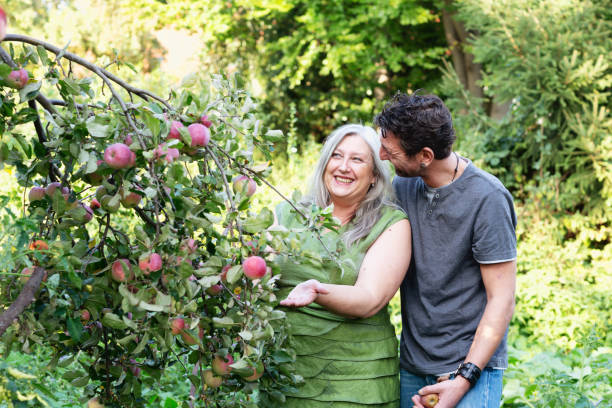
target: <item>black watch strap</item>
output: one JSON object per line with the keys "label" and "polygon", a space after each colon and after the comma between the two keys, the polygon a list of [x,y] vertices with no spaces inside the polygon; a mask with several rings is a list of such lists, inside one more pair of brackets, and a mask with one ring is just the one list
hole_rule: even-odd
{"label": "black watch strap", "polygon": [[456,375],[460,375],[469,381],[471,387],[473,387],[476,383],[480,377],[481,371],[479,367],[474,364],[470,362],[462,362],[456,371]]}

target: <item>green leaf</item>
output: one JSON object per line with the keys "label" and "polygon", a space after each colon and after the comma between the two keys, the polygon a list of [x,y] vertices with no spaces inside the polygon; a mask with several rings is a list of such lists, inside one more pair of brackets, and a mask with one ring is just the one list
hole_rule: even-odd
{"label": "green leaf", "polygon": [[0,78],[5,78],[11,73],[12,69],[11,67],[6,64],[2,63],[0,63]]}
{"label": "green leaf", "polygon": [[163,408],[176,408],[178,407],[178,403],[173,399],[169,397],[168,396],[164,402]]}
{"label": "green leaf", "polygon": [[221,318],[217,317],[213,317],[213,323],[215,327],[219,327],[224,328],[222,327],[228,328],[233,326],[237,324],[229,316],[225,316]]}
{"label": "green leaf", "polygon": [[219,275],[216,275],[212,276],[207,276],[203,277],[197,281],[202,287],[204,290],[209,288],[218,283],[220,279]]}
{"label": "green leaf", "polygon": [[157,194],[157,189],[151,187],[147,187],[144,191],[145,194],[147,198],[151,199],[155,197]]}
{"label": "green leaf", "polygon": [[44,65],[49,65],[51,62],[48,56],[46,49],[40,45],[39,44],[36,48],[41,61]]}
{"label": "green leaf", "polygon": [[256,217],[251,217],[246,220],[243,225],[244,230],[249,233],[253,234],[258,233],[267,228],[271,226],[274,222],[274,216],[272,212],[268,208],[264,208]]}
{"label": "green leaf", "polygon": [[19,90],[20,103],[23,103],[33,99],[38,95],[38,92],[42,85],[42,81],[35,82],[30,82],[23,87],[23,88]]}
{"label": "green leaf", "polygon": [[244,340],[248,342],[249,341],[253,338],[253,333],[247,330],[243,330],[238,333]]}
{"label": "green leaf", "polygon": [[111,127],[109,123],[109,119],[105,117],[95,116],[91,116],[86,122],[86,127],[89,133],[92,137],[101,138],[105,138],[109,136],[111,131]]}
{"label": "green leaf", "polygon": [[106,313],[102,319],[102,324],[107,327],[114,329],[122,330],[127,328],[127,326],[123,320],[117,315],[113,313]]}
{"label": "green leaf", "polygon": [[78,378],[77,378],[72,381],[71,380],[71,385],[75,386],[76,387],[84,387],[88,384],[90,379],[89,376],[85,375],[85,376]]}
{"label": "green leaf", "polygon": [[81,322],[77,319],[71,318],[67,318],[67,328],[71,338],[76,342],[79,342],[81,338],[83,331],[83,327]]}
{"label": "green leaf", "polygon": [[243,269],[241,265],[233,265],[227,272],[227,274],[226,278],[228,282],[228,283],[232,284],[238,281],[243,275]]}
{"label": "green leaf", "polygon": [[150,337],[150,334],[147,332],[145,332],[144,336],[138,344],[136,348],[134,349],[132,353],[135,355],[137,355],[141,353],[148,342]]}

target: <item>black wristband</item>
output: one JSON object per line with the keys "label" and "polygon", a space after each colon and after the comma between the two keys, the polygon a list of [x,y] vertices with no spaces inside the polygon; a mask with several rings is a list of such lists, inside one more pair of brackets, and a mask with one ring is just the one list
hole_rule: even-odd
{"label": "black wristband", "polygon": [[479,367],[474,364],[470,362],[462,362],[456,371],[456,375],[459,375],[466,379],[470,384],[471,388],[475,385],[481,375],[481,371]]}

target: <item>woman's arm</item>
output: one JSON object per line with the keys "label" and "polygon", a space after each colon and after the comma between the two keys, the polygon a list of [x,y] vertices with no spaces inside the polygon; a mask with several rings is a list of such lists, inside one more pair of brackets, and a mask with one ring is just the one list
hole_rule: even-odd
{"label": "woman's arm", "polygon": [[299,307],[315,302],[338,314],[362,318],[372,316],[385,306],[397,291],[409,266],[411,255],[411,231],[409,221],[404,219],[392,225],[378,237],[368,250],[362,263],[355,286],[345,285],[324,284],[314,280],[306,281],[296,286],[285,300],[281,301],[281,305]]}

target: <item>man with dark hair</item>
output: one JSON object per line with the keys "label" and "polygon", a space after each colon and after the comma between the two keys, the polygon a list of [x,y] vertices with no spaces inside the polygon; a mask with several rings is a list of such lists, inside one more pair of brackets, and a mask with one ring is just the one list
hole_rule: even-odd
{"label": "man with dark hair", "polygon": [[411,223],[413,259],[401,287],[402,325],[400,357],[401,407],[423,407],[419,395],[439,394],[438,408],[458,407],[465,408],[500,407],[503,369],[507,367],[506,341],[508,325],[513,314],[516,270],[516,218],[511,195],[496,177],[478,168],[469,160],[452,151],[455,135],[449,110],[436,95],[397,94],[374,119],[381,133],[380,159],[391,161],[398,175],[393,182],[397,196]]}

